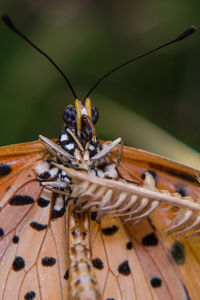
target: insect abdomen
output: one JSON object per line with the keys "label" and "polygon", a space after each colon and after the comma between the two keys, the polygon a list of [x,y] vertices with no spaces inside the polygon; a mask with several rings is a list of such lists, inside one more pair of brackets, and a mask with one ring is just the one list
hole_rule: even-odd
{"label": "insect abdomen", "polygon": [[94,273],[92,269],[91,259],[91,255],[89,245],[88,230],[89,232],[88,216],[83,213],[74,213],[70,212],[69,223],[69,266],[70,296],[70,300],[100,300],[100,293],[98,289],[97,282]]}

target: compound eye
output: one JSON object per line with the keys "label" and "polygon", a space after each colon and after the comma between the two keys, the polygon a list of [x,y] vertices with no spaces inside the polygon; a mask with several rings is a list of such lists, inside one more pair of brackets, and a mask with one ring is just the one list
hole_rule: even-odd
{"label": "compound eye", "polygon": [[92,120],[93,124],[96,124],[98,120],[99,116],[99,112],[97,108],[93,105],[92,106]]}
{"label": "compound eye", "polygon": [[69,105],[69,107],[68,105],[64,111],[63,115],[63,119],[67,126],[75,128],[77,123],[76,116],[76,111],[74,105]]}

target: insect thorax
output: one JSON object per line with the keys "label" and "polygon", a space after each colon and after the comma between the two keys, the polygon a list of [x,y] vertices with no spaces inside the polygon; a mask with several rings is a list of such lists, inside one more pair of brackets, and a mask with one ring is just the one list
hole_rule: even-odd
{"label": "insect thorax", "polygon": [[97,137],[92,136],[91,132],[83,129],[79,137],[76,129],[65,126],[56,143],[53,142],[47,138],[41,137],[50,153],[50,157],[45,161],[41,163],[35,168],[36,174],[38,179],[44,187],[58,193],[69,193],[70,189],[71,179],[66,172],[55,165],[56,162],[60,166],[69,167],[74,169],[87,171],[90,174],[97,177],[114,179],[118,177],[116,169],[109,156],[110,149],[105,151],[103,146],[98,141]]}
{"label": "insect thorax", "polygon": [[[63,149],[73,156],[75,158],[80,159],[81,155],[85,161],[86,161],[98,153],[102,148],[102,147],[99,143],[97,138],[96,136],[94,142],[90,135],[88,135],[86,131],[81,131],[81,135],[82,136],[78,137],[75,129],[70,129],[66,127],[64,127],[62,132],[59,137],[59,143]],[[83,149],[80,149],[80,145],[81,145]],[[76,140],[73,138],[76,137]],[[78,142],[80,143],[78,145],[77,141]],[[74,137],[72,135],[73,133]],[[85,151],[80,151],[83,150]]]}

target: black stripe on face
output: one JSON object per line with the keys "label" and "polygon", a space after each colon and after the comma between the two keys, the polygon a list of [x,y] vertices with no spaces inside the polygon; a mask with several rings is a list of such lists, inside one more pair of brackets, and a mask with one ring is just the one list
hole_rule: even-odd
{"label": "black stripe on face", "polygon": [[12,170],[12,169],[8,164],[4,163],[0,163],[0,177],[3,177],[8,175]]}
{"label": "black stripe on face", "polygon": [[14,196],[10,199],[9,204],[15,206],[25,205],[29,205],[33,203],[34,203],[34,199],[31,197],[27,195],[16,195]]}

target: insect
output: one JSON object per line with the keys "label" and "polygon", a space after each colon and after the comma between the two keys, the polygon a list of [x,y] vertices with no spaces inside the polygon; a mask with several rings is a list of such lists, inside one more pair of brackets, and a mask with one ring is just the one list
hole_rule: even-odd
{"label": "insect", "polygon": [[68,79],[53,61],[22,34],[18,30],[6,14],[1,18],[11,29],[48,58],[66,80],[75,99],[74,104],[66,107],[63,116],[65,126],[58,139],[53,140],[40,136],[38,141],[9,146],[0,148],[0,208],[0,300],[19,299],[95,299],[137,299],[144,300],[171,299],[178,300],[199,299],[200,291],[200,245],[198,240],[181,240],[178,236],[198,236],[200,223],[199,182],[194,169],[185,166],[144,151],[123,146],[121,137],[110,143],[97,140],[94,124],[98,121],[98,110],[91,102],[89,96],[100,82],[114,71],[132,61],[166,46],[183,39],[196,30],[192,26],[176,39],[128,61],[101,77],[88,93],[83,102],[79,101]]}

